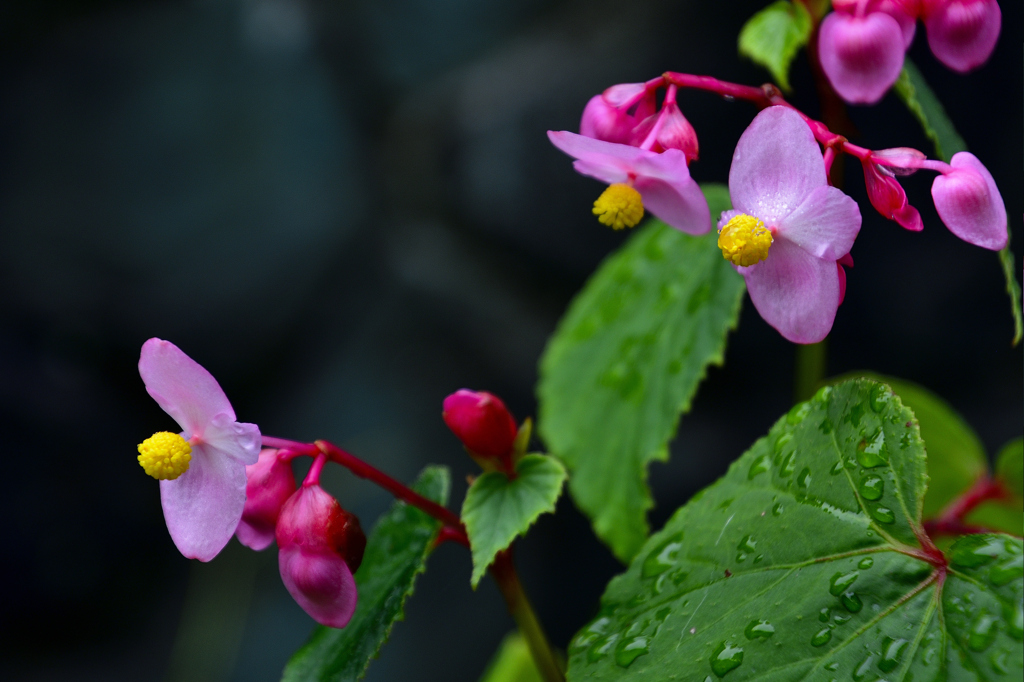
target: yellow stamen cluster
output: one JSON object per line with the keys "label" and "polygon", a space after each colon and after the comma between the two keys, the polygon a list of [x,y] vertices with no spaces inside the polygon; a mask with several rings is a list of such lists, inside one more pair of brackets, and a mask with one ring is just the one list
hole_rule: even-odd
{"label": "yellow stamen cluster", "polygon": [[719,232],[718,245],[722,252],[725,259],[739,266],[749,266],[766,259],[773,240],[771,232],[759,218],[745,214],[739,214],[732,218]]}
{"label": "yellow stamen cluster", "polygon": [[138,445],[139,456],[138,461],[148,475],[160,480],[171,480],[175,479],[188,470],[191,458],[191,448],[188,442],[178,434],[167,432],[158,432]]}
{"label": "yellow stamen cluster", "polygon": [[599,222],[616,230],[635,227],[644,216],[644,210],[641,195],[637,190],[626,184],[616,183],[609,186],[594,203],[593,213],[598,216]]}

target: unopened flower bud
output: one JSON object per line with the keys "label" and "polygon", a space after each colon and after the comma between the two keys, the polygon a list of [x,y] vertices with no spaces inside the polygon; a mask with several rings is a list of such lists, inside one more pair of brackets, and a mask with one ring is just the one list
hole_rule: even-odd
{"label": "unopened flower bud", "polygon": [[904,190],[889,168],[875,163],[869,158],[862,161],[868,197],[873,207],[884,217],[894,221],[908,230],[919,231],[923,229],[923,222],[917,210],[908,204],[906,195]]}
{"label": "unopened flower bud", "polygon": [[297,603],[317,622],[330,627],[341,628],[348,624],[356,608],[357,592],[353,574],[361,562],[366,540],[356,517],[342,509],[338,502],[318,485],[302,485],[285,503],[277,523],[276,537],[279,548],[279,568],[283,583]]}
{"label": "unopened flower bud", "polygon": [[620,144],[637,145],[643,138],[636,130],[638,124],[655,111],[653,93],[648,93],[643,83],[616,84],[589,100],[582,114],[580,126],[580,134],[587,137]]}
{"label": "unopened flower bud", "polygon": [[1007,216],[1004,202],[991,174],[975,156],[968,152],[959,152],[952,157],[950,164],[953,170],[935,178],[931,191],[937,212],[945,225],[958,237],[969,243],[991,250],[1001,250],[1008,243]]}
{"label": "unopened flower bud", "polygon": [[684,153],[689,164],[699,157],[699,148],[697,136],[695,130],[682,113],[675,101],[665,103],[659,115],[658,128],[656,135],[656,144],[652,151],[663,151],[667,149],[678,149]]}
{"label": "unopened flower bud", "polygon": [[905,50],[903,35],[899,22],[887,13],[873,12],[860,17],[838,12],[831,12],[820,25],[818,48],[822,69],[839,95],[848,102],[869,104],[877,102],[896,81],[902,69]]}
{"label": "unopened flower bud", "polygon": [[509,458],[517,432],[516,422],[502,401],[490,393],[461,389],[445,398],[442,416],[446,424],[470,452],[484,458],[503,459]]}
{"label": "unopened flower bud", "polygon": [[962,73],[972,70],[986,62],[994,50],[1001,28],[1001,11],[996,0],[925,0],[923,7],[924,20],[929,46],[936,57],[949,68]]}
{"label": "unopened flower bud", "polygon": [[246,466],[246,499],[241,519],[236,532],[237,539],[244,545],[258,551],[266,548],[274,540],[276,524],[282,508],[287,500],[296,490],[296,484],[290,463],[279,458],[277,449],[263,449],[256,464]]}

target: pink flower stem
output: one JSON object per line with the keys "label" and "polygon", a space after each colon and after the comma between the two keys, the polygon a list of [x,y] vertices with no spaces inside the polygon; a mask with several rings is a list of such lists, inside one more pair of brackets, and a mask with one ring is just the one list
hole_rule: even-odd
{"label": "pink flower stem", "polygon": [[1008,497],[1009,493],[1002,483],[986,475],[980,476],[973,486],[951,502],[941,513],[937,519],[928,520],[924,522],[924,529],[930,536],[947,535],[956,535],[991,532],[982,527],[967,524],[963,521],[967,515],[985,501],[1003,499]]}
{"label": "pink flower stem", "polygon": [[321,472],[327,461],[327,455],[322,452],[315,457],[314,461],[309,470],[306,477],[303,482],[302,486],[309,486],[318,485],[319,483]]}

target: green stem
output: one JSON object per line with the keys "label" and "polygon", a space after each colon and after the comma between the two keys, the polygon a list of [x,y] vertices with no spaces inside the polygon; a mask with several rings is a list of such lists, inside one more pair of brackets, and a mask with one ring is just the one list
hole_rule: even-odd
{"label": "green stem", "polygon": [[511,549],[498,553],[491,567],[490,572],[503,596],[509,611],[527,643],[536,666],[544,682],[565,682],[563,667],[554,652],[520,582],[512,560]]}
{"label": "green stem", "polygon": [[818,386],[825,377],[827,366],[827,338],[815,344],[797,345],[795,364],[794,389],[794,402],[800,402],[806,400],[813,396]]}

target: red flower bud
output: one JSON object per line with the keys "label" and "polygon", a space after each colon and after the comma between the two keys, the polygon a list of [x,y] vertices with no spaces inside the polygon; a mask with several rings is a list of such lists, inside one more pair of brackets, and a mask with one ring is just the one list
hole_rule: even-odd
{"label": "red flower bud", "polygon": [[266,548],[274,539],[276,526],[282,507],[286,501],[296,490],[296,484],[290,463],[279,458],[277,449],[263,449],[260,453],[257,463],[246,466],[246,499],[241,519],[236,531],[237,538],[244,545],[258,551]]}
{"label": "red flower bud", "polygon": [[283,507],[277,524],[276,537],[279,548],[279,568],[283,583],[299,605],[318,623],[337,628],[346,626],[355,610],[357,598],[356,586],[352,575],[361,562],[366,541],[357,518],[341,508],[338,502],[317,484],[303,486],[290,497]]}
{"label": "red flower bud", "polygon": [[489,393],[461,389],[445,398],[442,416],[445,422],[453,432],[472,453],[485,458],[509,458],[517,432],[517,427],[514,418],[500,399]]}
{"label": "red flower bud", "polygon": [[884,217],[894,221],[908,230],[919,231],[923,229],[923,222],[917,210],[908,204],[905,192],[891,170],[887,167],[874,163],[870,157],[862,161],[868,197],[873,207]]}

